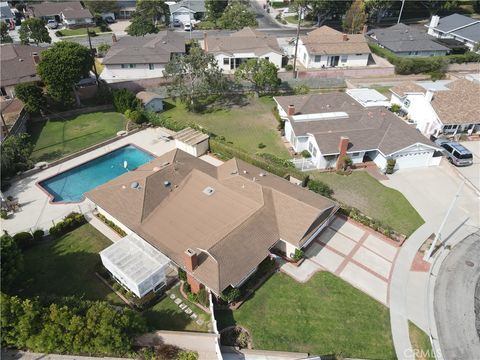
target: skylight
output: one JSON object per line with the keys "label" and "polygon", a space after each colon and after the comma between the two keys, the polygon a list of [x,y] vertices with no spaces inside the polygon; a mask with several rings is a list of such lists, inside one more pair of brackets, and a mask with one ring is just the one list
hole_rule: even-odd
{"label": "skylight", "polygon": [[349,115],[345,112],[327,112],[325,113],[308,114],[302,115],[296,115],[292,116],[292,119],[296,122],[301,122],[314,121],[325,120],[336,119],[345,118],[349,118]]}

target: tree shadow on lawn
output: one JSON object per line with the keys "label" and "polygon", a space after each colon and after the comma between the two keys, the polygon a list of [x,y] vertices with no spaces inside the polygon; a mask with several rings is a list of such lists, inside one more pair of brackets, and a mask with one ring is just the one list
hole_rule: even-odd
{"label": "tree shadow on lawn", "polygon": [[[187,314],[170,309],[156,310],[153,305],[152,307],[144,311],[142,315],[146,320],[149,331],[161,330],[182,331],[190,331],[185,328],[194,321]],[[161,301],[170,301],[165,296]]]}

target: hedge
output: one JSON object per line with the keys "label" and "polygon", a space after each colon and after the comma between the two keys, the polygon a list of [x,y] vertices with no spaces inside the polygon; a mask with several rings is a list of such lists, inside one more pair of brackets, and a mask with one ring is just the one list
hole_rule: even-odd
{"label": "hedge", "polygon": [[99,213],[95,215],[103,222],[118,234],[123,237],[127,235],[126,232],[117,225],[112,221],[108,219],[103,215]]}
{"label": "hedge", "polygon": [[53,226],[49,230],[49,234],[55,237],[59,237],[73,230],[86,223],[86,220],[83,214],[75,213],[77,212],[73,212],[68,215],[61,221]]}

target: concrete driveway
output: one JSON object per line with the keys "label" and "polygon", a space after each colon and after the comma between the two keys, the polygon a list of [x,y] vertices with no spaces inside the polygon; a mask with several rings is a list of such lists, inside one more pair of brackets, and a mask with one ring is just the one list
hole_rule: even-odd
{"label": "concrete driveway", "polygon": [[460,143],[472,152],[473,156],[473,165],[465,167],[457,167],[456,170],[463,176],[467,179],[476,190],[480,192],[480,141],[469,141],[465,142]]}

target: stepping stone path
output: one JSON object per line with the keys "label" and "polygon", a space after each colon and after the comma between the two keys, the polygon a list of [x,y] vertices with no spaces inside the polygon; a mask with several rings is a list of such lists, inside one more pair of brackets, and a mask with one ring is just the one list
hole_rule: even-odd
{"label": "stepping stone path", "polygon": [[176,305],[180,305],[182,303],[181,299],[178,298],[174,301]]}
{"label": "stepping stone path", "polygon": [[193,311],[189,308],[187,308],[186,310],[185,308],[185,313],[189,315],[192,314]]}
{"label": "stepping stone path", "polygon": [[193,312],[193,310],[189,308],[187,304],[183,303],[181,299],[179,298],[169,290],[166,293],[168,294],[170,299],[174,301],[175,304],[189,316],[192,320],[196,320],[195,322],[200,326],[204,325],[204,320],[201,319],[197,314]]}
{"label": "stepping stone path", "polygon": [[194,320],[198,318],[198,315],[194,313],[191,313],[193,314],[189,317],[192,318]]}
{"label": "stepping stone path", "polygon": [[176,297],[174,294],[170,294],[170,299],[174,300]]}
{"label": "stepping stone path", "polygon": [[180,309],[184,310],[185,309],[187,308],[187,305],[182,303],[183,304],[179,305]]}
{"label": "stepping stone path", "polygon": [[199,325],[202,326],[204,323],[205,322],[201,319],[199,319],[195,322]]}

